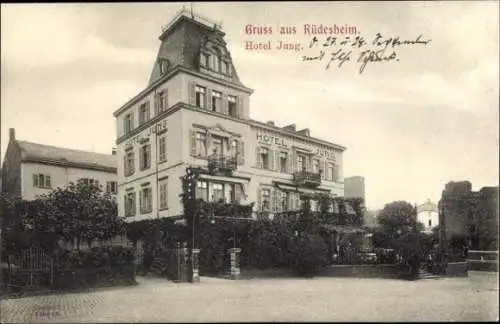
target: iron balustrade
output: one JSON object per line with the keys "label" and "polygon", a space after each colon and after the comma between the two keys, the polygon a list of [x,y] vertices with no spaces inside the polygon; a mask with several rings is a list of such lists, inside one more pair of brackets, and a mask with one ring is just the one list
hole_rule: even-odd
{"label": "iron balustrade", "polygon": [[299,184],[320,185],[321,183],[321,173],[319,172],[303,171],[298,171],[294,173],[294,181]]}
{"label": "iron balustrade", "polygon": [[210,171],[218,171],[216,170],[225,171],[233,171],[237,169],[237,159],[235,156],[229,155],[211,155],[208,159],[208,167]]}

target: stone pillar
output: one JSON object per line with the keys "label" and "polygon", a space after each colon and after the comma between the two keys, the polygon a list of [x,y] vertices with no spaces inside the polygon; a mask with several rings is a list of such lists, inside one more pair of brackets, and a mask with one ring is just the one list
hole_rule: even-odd
{"label": "stone pillar", "polygon": [[230,274],[229,278],[232,280],[236,280],[239,279],[240,275],[240,269],[239,254],[242,250],[239,248],[232,248],[227,251],[230,253]]}
{"label": "stone pillar", "polygon": [[197,283],[200,282],[199,269],[199,257],[200,249],[193,249],[192,252],[192,263],[191,261],[192,269],[192,281],[193,283]]}

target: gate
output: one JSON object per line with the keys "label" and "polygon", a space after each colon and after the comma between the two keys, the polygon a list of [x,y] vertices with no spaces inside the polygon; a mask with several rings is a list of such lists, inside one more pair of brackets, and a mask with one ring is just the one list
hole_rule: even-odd
{"label": "gate", "polygon": [[4,270],[4,278],[7,291],[14,291],[31,290],[51,287],[53,282],[53,274],[54,270],[52,257],[45,249],[38,247],[31,247],[31,248],[20,250],[15,253],[6,256],[7,266]]}

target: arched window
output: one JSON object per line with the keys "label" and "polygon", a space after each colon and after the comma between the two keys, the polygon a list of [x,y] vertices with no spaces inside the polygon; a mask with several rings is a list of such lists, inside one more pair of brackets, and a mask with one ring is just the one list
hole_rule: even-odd
{"label": "arched window", "polygon": [[169,61],[166,59],[159,59],[158,63],[159,65],[160,72],[161,74],[165,74],[167,72],[169,65]]}
{"label": "arched window", "polygon": [[213,55],[213,70],[217,72],[220,72],[220,57],[217,55]]}

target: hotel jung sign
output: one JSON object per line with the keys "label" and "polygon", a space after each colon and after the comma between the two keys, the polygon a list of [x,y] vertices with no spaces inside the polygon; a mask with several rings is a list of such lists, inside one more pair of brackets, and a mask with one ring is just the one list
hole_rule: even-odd
{"label": "hotel jung sign", "polygon": [[[279,148],[286,149],[290,148],[292,145],[292,139],[278,136],[274,134],[267,133],[261,132],[257,132],[256,137],[258,143],[261,144],[279,149]],[[323,149],[317,146],[305,144],[294,140],[293,145],[307,150],[311,150],[316,155],[320,157],[324,158],[328,160],[335,160],[334,150]]]}
{"label": "hotel jung sign", "polygon": [[126,145],[130,145],[132,144],[139,143],[144,140],[148,138],[153,134],[159,133],[167,129],[167,120],[163,120],[151,126],[140,133],[136,135],[129,139],[126,143]]}

